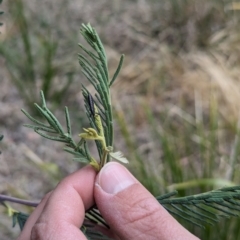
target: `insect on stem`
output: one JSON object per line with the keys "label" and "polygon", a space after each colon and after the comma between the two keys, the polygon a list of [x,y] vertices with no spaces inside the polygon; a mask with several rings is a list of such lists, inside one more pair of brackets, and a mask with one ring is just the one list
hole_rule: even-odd
{"label": "insect on stem", "polygon": [[96,116],[95,115],[94,101],[92,96],[89,92],[88,95],[88,102],[90,110],[92,117]]}

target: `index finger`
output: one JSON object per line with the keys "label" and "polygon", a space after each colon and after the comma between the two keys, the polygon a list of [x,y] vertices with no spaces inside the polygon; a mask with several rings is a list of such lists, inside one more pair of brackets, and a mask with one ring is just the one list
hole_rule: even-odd
{"label": "index finger", "polygon": [[[91,166],[88,166],[70,175],[61,181],[55,189],[51,193],[46,202],[42,212],[39,217],[32,229],[31,237],[29,236],[25,236],[24,239],[59,239],[57,240],[66,239],[86,239],[83,234],[79,229],[83,222],[86,210],[94,204],[93,191],[96,172]],[[26,222],[25,230],[28,227]]]}

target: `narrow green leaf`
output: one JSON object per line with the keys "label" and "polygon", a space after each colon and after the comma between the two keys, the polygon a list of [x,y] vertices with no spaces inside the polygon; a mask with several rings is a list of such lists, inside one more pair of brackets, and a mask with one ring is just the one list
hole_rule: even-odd
{"label": "narrow green leaf", "polygon": [[[201,219],[207,222],[208,224],[213,225],[213,223],[210,221],[217,222],[218,221],[214,218],[212,218],[208,216],[207,215],[195,210],[196,209],[191,208],[187,205],[183,204],[182,206],[184,206],[182,207],[186,209],[184,210],[191,212],[191,213],[199,216],[201,221]],[[204,218],[205,218],[211,221],[204,220]]]}
{"label": "narrow green leaf", "polygon": [[[197,215],[202,217],[202,222],[210,223],[207,219],[213,222],[218,221],[218,217],[239,216],[234,212],[240,212],[240,192],[239,190],[240,186],[234,186],[232,187],[228,187],[208,192],[195,195],[178,198],[174,198],[168,199],[165,197],[157,197],[158,201],[170,212],[169,206],[172,206],[172,204],[176,207],[174,213],[179,210],[178,216],[182,216],[183,212],[188,215],[191,212]],[[188,221],[192,221],[190,215]],[[171,192],[168,196],[171,197]]]}
{"label": "narrow green leaf", "polygon": [[43,117],[47,120],[51,127],[53,127],[57,132],[58,130],[58,129],[54,123],[54,122],[50,117],[47,112],[43,109],[37,104],[36,103],[34,104]]}
{"label": "narrow green leaf", "polygon": [[156,197],[157,200],[160,201],[164,199],[167,199],[171,197],[176,195],[178,192],[176,191],[172,191],[174,192],[167,193],[163,195]]}
{"label": "narrow green leaf", "polygon": [[64,135],[64,131],[61,125],[57,119],[53,114],[47,107],[46,110],[46,111],[49,116],[54,123],[54,126],[56,127],[53,127],[58,129],[58,132],[62,134],[63,135]]}
{"label": "narrow green leaf", "polygon": [[101,104],[102,107],[104,107],[102,100],[99,96],[100,95],[96,93],[95,96],[100,104]]}
{"label": "narrow green leaf", "polygon": [[77,45],[88,55],[95,61],[96,59],[100,60],[100,58],[99,57],[95,55],[91,52],[85,48],[85,47],[80,44]]}
{"label": "narrow green leaf", "polygon": [[40,126],[36,126],[28,124],[23,124],[24,127],[31,128],[35,130],[36,128],[36,130],[40,130],[45,131],[51,133],[55,133],[56,134],[57,133],[55,129],[47,127]]}
{"label": "narrow green leaf", "polygon": [[109,86],[110,88],[116,79],[121,69],[123,64],[124,58],[125,57],[124,54],[122,54],[117,68],[114,74],[112,79],[109,84]]}
{"label": "narrow green leaf", "polygon": [[82,157],[86,158],[86,157],[82,152],[76,151],[70,148],[65,147],[64,150],[65,151],[70,153],[77,157]]}
{"label": "narrow green leaf", "polygon": [[41,89],[40,94],[40,95],[42,102],[42,107],[44,110],[48,107],[46,107],[46,103],[43,91]]}
{"label": "narrow green leaf", "polygon": [[35,132],[39,134],[41,136],[50,140],[56,141],[63,142],[67,143],[67,140],[63,138],[51,136],[43,133],[40,131],[36,129],[35,128]]}
{"label": "narrow green leaf", "polygon": [[49,127],[49,126],[35,119],[30,115],[23,109],[20,110],[28,117],[26,118],[28,118],[33,122],[41,126],[45,127]]}
{"label": "narrow green leaf", "polygon": [[188,218],[190,217],[186,217],[181,214],[178,212],[176,212],[170,209],[166,208],[167,211],[173,215],[179,216],[178,217],[183,219],[188,222],[190,222],[190,223],[195,225],[199,227],[204,229],[204,226],[194,221],[191,221],[193,220]]}
{"label": "narrow green leaf", "polygon": [[210,207],[218,210],[230,216],[234,216],[237,217],[238,215],[230,211],[228,211],[222,208],[216,206],[212,204],[206,203],[204,204]]}
{"label": "narrow green leaf", "polygon": [[78,162],[85,163],[89,163],[90,161],[85,157],[76,157],[78,158],[74,158],[71,160]]}
{"label": "narrow green leaf", "polygon": [[105,86],[108,90],[108,75],[106,74],[109,74],[105,72],[103,67],[102,62],[98,61],[96,61],[97,66],[96,70],[98,71],[96,72],[98,77],[99,82],[102,81],[105,85]]}
{"label": "narrow green leaf", "polygon": [[65,114],[67,129],[67,131],[70,136],[72,136],[71,124],[70,119],[69,112],[67,107],[65,107]]}
{"label": "narrow green leaf", "polygon": [[93,81],[95,80],[91,79],[91,77],[88,73],[87,71],[83,70],[82,71],[82,72],[84,75],[86,77],[96,90],[97,90],[97,83],[95,82]]}
{"label": "narrow green leaf", "polygon": [[107,224],[103,218],[96,210],[92,209],[88,211],[85,216],[88,218],[89,216],[92,220],[93,219],[98,222],[99,222],[105,226],[105,227],[109,228],[108,224]]}

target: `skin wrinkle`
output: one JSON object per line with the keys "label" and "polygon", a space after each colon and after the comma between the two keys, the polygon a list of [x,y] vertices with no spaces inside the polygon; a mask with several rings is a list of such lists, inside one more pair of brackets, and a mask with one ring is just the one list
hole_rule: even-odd
{"label": "skin wrinkle", "polygon": [[[152,237],[151,238],[151,240],[155,239],[153,238],[159,239],[159,237],[155,237],[159,235],[156,235],[156,230],[155,232],[156,227],[157,226],[153,225],[152,226],[145,231],[144,231],[144,238],[145,238],[147,234],[148,238]],[[134,235],[134,239],[141,239],[142,236],[141,236],[143,233],[141,232],[139,232],[139,234],[135,236]]]}
{"label": "skin wrinkle", "polygon": [[[174,219],[172,219],[172,226],[169,222],[169,218],[172,218],[164,208],[159,204],[157,200],[153,199],[150,193],[147,194],[141,191],[141,195],[138,195],[138,198],[134,196],[134,191],[128,190],[132,193],[129,199],[138,199],[131,203],[134,203],[129,207],[127,215],[123,215],[122,217],[130,221],[125,224],[131,229],[135,228],[137,231],[132,232],[131,235],[132,239],[145,239],[147,234],[149,239],[153,240],[153,239],[176,239],[176,234],[172,233],[171,229],[173,228],[177,230],[174,233],[179,232],[177,239],[186,239],[185,235],[181,238],[182,231],[174,225],[178,222]],[[144,210],[142,211],[136,210],[134,213],[133,209],[139,209]],[[131,186],[134,188],[141,187],[138,185],[136,186]],[[166,238],[166,232],[169,232],[168,237]],[[166,229],[164,233],[163,230]],[[173,236],[171,238],[171,233]]]}
{"label": "skin wrinkle", "polygon": [[95,199],[101,213],[110,226],[112,231],[122,240],[143,240],[147,239],[152,240],[179,240],[198,239],[190,233],[179,224],[158,202],[140,183],[136,183],[114,195],[104,192],[98,184],[95,185]]}
{"label": "skin wrinkle", "polygon": [[[152,208],[150,211],[149,208],[144,208],[143,207],[144,211],[135,211],[128,212],[127,217],[124,215],[121,217],[125,217],[125,219],[130,221],[124,223],[123,225],[127,226],[128,229],[134,229],[136,230],[134,236],[132,231],[131,235],[132,239],[141,239],[141,237],[146,237],[146,234],[148,237],[152,237],[156,238],[156,226],[152,224],[157,221],[159,216],[157,216],[156,208]],[[141,202],[139,206],[139,202],[145,201],[145,199],[140,200],[142,201],[137,201],[135,204],[138,208],[138,210],[140,205],[141,208]],[[131,208],[134,209],[134,206]],[[144,205],[146,205],[145,202]]]}
{"label": "skin wrinkle", "polygon": [[[134,224],[135,222],[146,221],[152,222],[152,221],[157,220],[153,218],[155,218],[155,215],[159,209],[159,206],[153,206],[152,204],[152,200],[149,196],[148,198],[145,197],[141,199],[136,199],[138,200],[134,202],[132,206],[129,206],[129,210],[132,212],[127,212],[126,219],[130,220],[129,221],[128,224]],[[136,211],[133,210],[137,209],[136,210]],[[141,211],[138,210],[141,209]]]}
{"label": "skin wrinkle", "polygon": [[[122,205],[118,209],[129,207],[125,212],[120,211],[121,219],[126,220],[122,224],[124,229],[127,226],[128,229],[134,229],[137,231],[134,231],[136,239],[142,239],[139,237],[143,234],[145,237],[147,232],[151,232],[151,236],[157,236],[158,230],[155,225],[151,225],[156,222],[160,224],[164,224],[164,220],[159,213],[159,204],[156,200],[156,204],[152,204],[154,203],[151,195],[141,192],[141,195],[135,196],[133,194],[127,198],[122,199],[121,194],[120,196],[116,195],[116,198],[119,198],[118,202]],[[134,188],[139,187],[138,183],[129,187]],[[129,199],[131,199],[132,205],[128,206]],[[132,203],[132,199],[136,200]],[[130,235],[133,236],[133,231]],[[135,193],[134,191],[131,192]],[[141,211],[138,210],[141,209]]]}
{"label": "skin wrinkle", "polygon": [[[135,191],[130,189],[135,189],[141,187],[138,183],[132,185],[128,188],[128,192],[131,192],[131,194],[127,195],[121,192],[115,195],[110,196],[108,204],[103,202],[98,206],[104,206],[102,210],[105,217],[108,222],[110,222],[110,226],[115,230],[116,230],[121,239],[134,239],[136,238],[132,238],[134,236],[147,235],[143,234],[147,231],[151,231],[153,221],[164,222],[158,218],[162,217],[156,214],[159,210],[159,204],[156,200],[156,204],[153,205],[153,199],[150,198],[152,197],[149,192]],[[131,238],[128,237],[130,237],[126,229],[131,229]],[[120,221],[113,220],[112,211],[114,211],[114,219],[120,219]],[[141,192],[141,195],[135,196],[134,195],[140,192]],[[112,208],[111,202],[115,202],[115,204]],[[139,208],[143,210],[144,211],[139,211]],[[129,206],[129,202],[131,202],[131,206]],[[133,203],[133,199],[136,199]],[[157,230],[155,229],[155,235]],[[150,234],[154,236],[154,233]],[[134,212],[135,208],[137,210]],[[150,218],[150,220],[147,219]]]}

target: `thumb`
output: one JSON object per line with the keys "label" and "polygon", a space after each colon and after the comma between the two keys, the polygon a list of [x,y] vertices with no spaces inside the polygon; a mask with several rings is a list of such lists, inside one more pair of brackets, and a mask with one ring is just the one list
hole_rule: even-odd
{"label": "thumb", "polygon": [[96,203],[102,215],[110,227],[111,231],[121,239],[131,240],[132,239],[152,239],[150,240],[159,239],[169,240],[178,239],[191,240],[198,239],[180,225],[156,200],[131,174],[125,167],[115,162],[112,162],[105,165],[96,178],[94,193]]}

